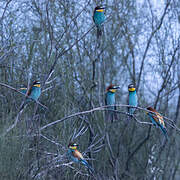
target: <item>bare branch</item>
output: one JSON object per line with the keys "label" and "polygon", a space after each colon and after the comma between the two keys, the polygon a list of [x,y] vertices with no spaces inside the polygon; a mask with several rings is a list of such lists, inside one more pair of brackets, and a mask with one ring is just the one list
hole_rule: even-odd
{"label": "bare branch", "polygon": [[6,11],[8,7],[8,6],[12,0],[8,0],[5,7],[1,18],[0,19],[0,23],[2,23],[1,20],[2,22]]}
{"label": "bare branch", "polygon": [[[84,111],[82,112],[78,112],[74,114],[67,116],[63,118],[50,123],[40,128],[40,132],[41,131],[47,128],[48,127],[52,126],[58,123],[60,123],[64,121],[73,117],[74,117],[78,116],[83,115],[97,111],[111,111],[126,115],[132,117],[132,115],[130,115],[130,114],[126,112],[122,112],[117,110],[108,110],[107,107],[110,107],[115,105],[111,105],[109,106],[103,106],[91,109],[91,110]],[[137,109],[142,110],[145,112],[149,112],[154,113],[152,112],[147,110],[147,109],[139,107],[130,106],[130,105],[117,104],[114,106],[119,107],[132,107]],[[142,122],[138,120],[135,116],[133,116],[136,122],[143,124],[150,125],[152,124],[148,122]],[[176,130],[180,132],[176,125],[174,123],[172,127],[176,129]],[[173,123],[174,121],[166,117],[162,116],[163,118],[172,122]]]}

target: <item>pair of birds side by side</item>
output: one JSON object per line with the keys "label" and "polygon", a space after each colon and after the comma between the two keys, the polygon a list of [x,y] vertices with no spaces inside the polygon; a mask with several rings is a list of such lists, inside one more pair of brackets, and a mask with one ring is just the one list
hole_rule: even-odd
{"label": "pair of birds side by side", "polygon": [[[115,96],[115,92],[120,88],[120,86],[116,86],[111,84],[111,85],[107,87],[106,92],[107,90],[105,97],[105,105],[111,106],[109,107],[108,106],[108,110],[112,110],[107,113],[107,119],[113,121],[114,117],[115,119],[116,113],[112,111],[115,110],[116,110],[116,106],[112,106],[116,104]],[[137,107],[138,103],[137,98],[136,89],[134,85],[132,84],[131,83],[128,87],[129,94],[128,101],[130,106],[132,106]],[[128,107],[129,114],[133,115],[135,111],[136,108],[130,107],[129,109]]]}
{"label": "pair of birds side by side", "polygon": [[[111,107],[108,107],[108,111],[106,115],[106,119],[109,121],[113,122],[114,118],[116,118],[117,119],[115,115],[117,114],[114,112],[113,111],[116,110],[115,104],[116,104],[115,96],[115,92],[120,88],[119,86],[111,85],[106,89],[107,91],[105,97],[105,105],[109,105]],[[163,118],[156,110],[151,107],[148,107],[147,110],[150,111],[152,111],[147,113],[150,118],[150,119],[155,126],[155,127],[159,127],[160,129],[163,133],[166,138],[167,139],[168,139],[167,128],[166,130],[165,124]],[[129,94],[128,99],[128,104],[134,107],[128,107],[128,113],[131,115],[133,115],[136,109],[135,107],[139,106],[138,105],[138,100],[135,86],[132,84],[131,83],[128,87]],[[110,111],[111,109],[112,111]],[[115,106],[112,106],[113,105]]]}
{"label": "pair of birds side by side", "polygon": [[104,15],[105,8],[100,6],[96,6],[98,7],[95,7],[93,15],[93,20],[97,28],[97,38],[98,38],[102,35],[102,31],[103,25],[102,24],[104,23],[105,19],[105,13]]}
{"label": "pair of birds side by side", "polygon": [[20,90],[24,95],[25,93],[26,98],[24,103],[21,106],[20,110],[22,110],[27,103],[33,100],[33,101],[37,101],[41,94],[41,85],[39,81],[34,81],[30,87],[28,88],[20,88]]}
{"label": "pair of birds side by side", "polygon": [[78,144],[71,142],[70,142],[68,146],[68,150],[67,155],[70,160],[76,163],[80,163],[84,165],[86,167],[87,167],[93,174],[94,170],[84,158],[82,155],[77,149]]}

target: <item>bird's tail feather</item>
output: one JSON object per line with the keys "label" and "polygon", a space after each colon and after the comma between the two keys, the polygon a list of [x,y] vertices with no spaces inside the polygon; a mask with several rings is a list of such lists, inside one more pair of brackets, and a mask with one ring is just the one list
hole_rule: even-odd
{"label": "bird's tail feather", "polygon": [[83,164],[90,170],[93,172],[94,172],[94,169],[90,166],[86,160],[83,159],[81,160],[82,164]]}
{"label": "bird's tail feather", "polygon": [[108,110],[105,115],[106,122],[110,122],[111,121],[111,117],[112,117],[110,112]]}
{"label": "bird's tail feather", "polygon": [[106,113],[106,120],[109,124],[110,121],[112,123],[118,119],[117,114],[116,112],[109,111],[107,112]]}
{"label": "bird's tail feather", "polygon": [[118,120],[118,116],[116,112],[113,112],[113,121],[117,121]]}
{"label": "bird's tail feather", "polygon": [[130,124],[128,123],[132,121],[132,117],[131,116],[127,116],[127,120],[125,122],[126,124]]}
{"label": "bird's tail feather", "polygon": [[97,30],[97,37],[98,39],[101,35],[102,37],[102,31],[100,27],[98,27]]}
{"label": "bird's tail feather", "polygon": [[134,111],[132,111],[132,108],[128,108],[128,110],[129,116],[128,114],[127,119],[125,123],[128,124],[130,124],[128,123],[132,121]]}
{"label": "bird's tail feather", "polygon": [[160,128],[167,140],[168,140],[169,137],[168,136],[167,129],[161,126],[160,127]]}

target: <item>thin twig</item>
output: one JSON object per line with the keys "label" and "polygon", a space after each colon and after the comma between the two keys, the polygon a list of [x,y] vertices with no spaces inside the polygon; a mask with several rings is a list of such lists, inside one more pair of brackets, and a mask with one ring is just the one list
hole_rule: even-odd
{"label": "thin twig", "polygon": [[10,0],[7,2],[2,15],[0,19],[0,24],[3,19],[6,11],[9,4],[12,0]]}

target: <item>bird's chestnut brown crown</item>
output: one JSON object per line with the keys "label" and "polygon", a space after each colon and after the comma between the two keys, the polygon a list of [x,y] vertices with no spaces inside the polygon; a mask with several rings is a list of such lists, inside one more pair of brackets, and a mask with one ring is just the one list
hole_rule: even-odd
{"label": "bird's chestnut brown crown", "polygon": [[114,91],[115,93],[118,88],[119,90],[119,86],[116,86],[112,84],[108,86],[106,90],[114,93]]}

